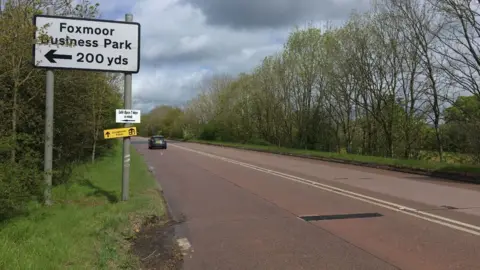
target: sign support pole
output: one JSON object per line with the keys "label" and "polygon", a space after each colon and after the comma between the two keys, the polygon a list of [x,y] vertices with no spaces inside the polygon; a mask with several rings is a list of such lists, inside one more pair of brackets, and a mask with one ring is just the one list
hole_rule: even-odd
{"label": "sign support pole", "polygon": [[[129,187],[130,165],[130,150],[131,138],[126,136],[123,140],[123,144],[122,177],[122,191],[121,193],[122,201],[127,201],[129,198]],[[124,73],[124,109],[132,109],[132,73]],[[133,22],[133,14],[125,14],[125,22]],[[130,127],[131,125],[129,122],[124,125],[126,127]]]}
{"label": "sign support pole", "polygon": [[[61,16],[55,16],[55,8],[51,5],[47,10],[47,14],[37,14],[33,16],[33,22],[37,29],[35,33],[36,42],[32,46],[33,65],[37,68],[46,68],[45,128],[44,139],[44,188],[43,193],[45,205],[52,205],[52,191],[54,131],[54,69],[87,70],[99,72],[115,72],[124,74],[124,105],[123,114],[117,111],[116,118],[116,123],[125,123],[124,128],[104,130],[104,139],[123,138],[121,200],[129,201],[129,183],[131,156],[130,157],[131,136],[138,136],[134,123],[140,123],[141,114],[139,110],[132,110],[132,75],[140,71],[141,25],[133,21],[133,14],[125,14],[125,21],[115,21],[85,18],[76,18]],[[65,45],[51,47],[51,43],[56,39],[77,40],[79,46],[70,46],[73,43],[66,41]],[[46,34],[39,30],[48,24],[49,26]],[[81,42],[86,46],[80,46]]]}
{"label": "sign support pole", "polygon": [[[54,107],[54,74],[52,69],[48,69],[46,72],[46,97],[45,120],[45,127],[44,150],[44,176],[45,184],[44,197],[44,201],[46,205],[52,205],[51,198],[52,174],[53,152],[53,129]],[[54,8],[50,5],[47,9],[47,15],[54,15]]]}

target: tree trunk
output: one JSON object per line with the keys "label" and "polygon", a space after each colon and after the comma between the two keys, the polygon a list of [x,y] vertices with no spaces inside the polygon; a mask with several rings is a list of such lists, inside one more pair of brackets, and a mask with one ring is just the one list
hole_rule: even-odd
{"label": "tree trunk", "polygon": [[405,140],[404,157],[405,159],[409,159],[411,151],[410,138],[410,132],[406,127],[405,130]]}
{"label": "tree trunk", "polygon": [[13,89],[13,98],[12,119],[12,139],[13,145],[11,151],[11,161],[12,163],[16,163],[16,157],[17,137],[17,117],[18,97],[18,87],[16,83],[15,82]]}
{"label": "tree trunk", "polygon": [[95,162],[96,154],[96,149],[97,139],[94,139],[92,149],[91,160],[93,164]]}
{"label": "tree trunk", "polygon": [[435,129],[437,145],[437,149],[439,156],[440,163],[444,161],[443,150],[442,140],[439,128],[438,121],[435,121]]}
{"label": "tree trunk", "polygon": [[365,125],[362,129],[362,155],[367,155],[367,147],[368,149],[367,142],[366,133],[367,133]]}

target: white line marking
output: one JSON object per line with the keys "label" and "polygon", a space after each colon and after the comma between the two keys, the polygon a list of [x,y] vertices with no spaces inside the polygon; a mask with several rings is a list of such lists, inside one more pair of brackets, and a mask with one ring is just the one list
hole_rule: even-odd
{"label": "white line marking", "polygon": [[176,145],[172,145],[175,147],[209,157],[245,167],[283,178],[295,182],[307,185],[347,197],[351,198],[371,204],[408,215],[457,230],[469,233],[480,237],[480,226],[475,225],[462,222],[452,219],[437,215],[422,211],[406,206],[383,200],[372,197],[332,186],[313,181],[299,177],[268,169],[235,160],[212,154],[183,147]]}

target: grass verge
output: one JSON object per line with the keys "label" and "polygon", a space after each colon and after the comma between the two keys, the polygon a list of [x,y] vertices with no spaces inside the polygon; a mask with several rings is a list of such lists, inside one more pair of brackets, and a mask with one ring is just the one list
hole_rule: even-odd
{"label": "grass verge", "polygon": [[164,216],[165,208],[156,183],[142,157],[132,148],[131,158],[130,191],[129,202],[117,202],[120,196],[122,167],[121,145],[117,145],[112,154],[99,160],[94,164],[82,165],[76,168],[70,185],[56,187],[53,191],[53,197],[56,203],[52,207],[46,208],[34,204],[28,215],[7,221],[0,225],[0,269],[133,269],[138,269],[139,261],[130,251],[130,242],[127,240],[137,232],[145,219],[152,216]]}
{"label": "grass verge", "polygon": [[361,155],[325,152],[311,150],[295,149],[271,146],[235,143],[211,141],[197,140],[187,140],[191,142],[228,147],[286,155],[309,158],[341,163],[380,168],[383,169],[399,171],[445,178],[453,180],[480,183],[480,166],[446,163],[422,160],[414,160],[396,159]]}

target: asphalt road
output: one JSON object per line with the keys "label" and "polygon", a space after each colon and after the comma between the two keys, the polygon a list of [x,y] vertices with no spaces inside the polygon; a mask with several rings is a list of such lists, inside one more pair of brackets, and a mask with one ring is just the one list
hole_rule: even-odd
{"label": "asphalt road", "polygon": [[[186,219],[177,229],[181,244],[187,250],[184,269],[296,269],[367,269],[417,269],[422,270],[463,269],[480,269],[480,188],[475,185],[437,181],[412,175],[263,153],[189,143],[169,142],[168,150],[148,150],[145,139],[136,138],[136,147],[154,169],[174,216]],[[303,220],[301,216],[323,216],[324,220]]]}

